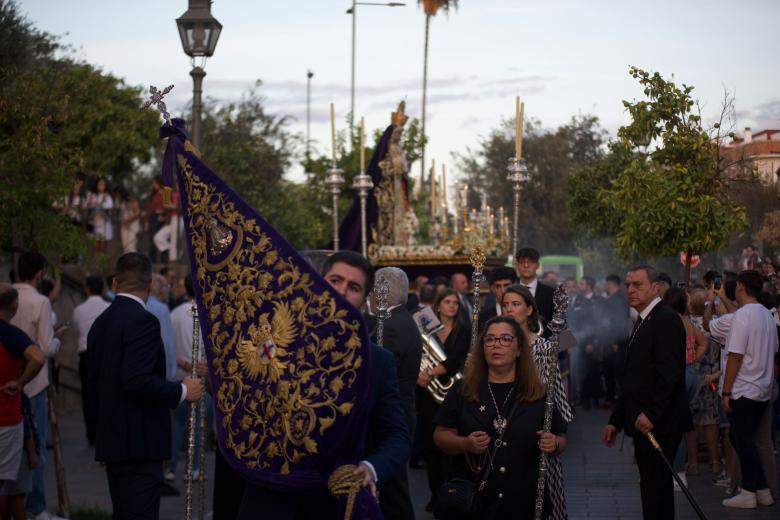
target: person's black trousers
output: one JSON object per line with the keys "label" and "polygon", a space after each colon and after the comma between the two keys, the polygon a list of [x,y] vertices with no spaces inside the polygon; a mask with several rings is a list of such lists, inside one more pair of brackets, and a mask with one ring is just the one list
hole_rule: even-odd
{"label": "person's black trousers", "polygon": [[738,454],[742,473],[742,488],[751,492],[767,488],[767,483],[756,444],[756,434],[759,422],[766,406],[768,407],[769,401],[756,401],[743,397],[729,401],[732,411],[728,415],[731,428],[730,429],[731,440]]}
{"label": "person's black trousers", "polygon": [[81,386],[82,409],[86,432],[87,439],[90,446],[94,446],[96,439],[96,410],[94,397],[90,392],[88,386],[88,353],[85,351],[79,353],[79,361],[78,368]]}
{"label": "person's black trousers", "polygon": [[[643,520],[673,520],[675,514],[672,470],[666,465],[660,455],[652,446],[645,436],[637,433],[634,440],[636,462],[640,473],[640,487],[643,515]],[[682,433],[674,433],[672,434],[654,434],[655,437],[669,461],[672,462],[682,438]]]}
{"label": "person's black trousers", "polygon": [[109,489],[113,507],[113,520],[158,520],[159,516],[161,489],[163,478],[163,468],[161,460],[141,460],[137,461],[114,462],[106,463]]}
{"label": "person's black trousers", "polygon": [[[223,456],[219,447],[215,448],[215,462],[213,496],[213,514],[212,518],[216,520],[224,518],[230,520],[238,518],[239,512],[247,486],[246,482],[238,473],[233,470]],[[250,503],[248,511],[252,511],[254,506]]]}

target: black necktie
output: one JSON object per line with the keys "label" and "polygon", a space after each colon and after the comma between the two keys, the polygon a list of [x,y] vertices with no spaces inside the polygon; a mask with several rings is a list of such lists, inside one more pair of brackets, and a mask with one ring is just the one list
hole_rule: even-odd
{"label": "black necktie", "polygon": [[632,331],[629,342],[629,348],[633,342],[635,336],[641,326],[643,322],[643,320],[640,315],[635,323],[633,328]]}

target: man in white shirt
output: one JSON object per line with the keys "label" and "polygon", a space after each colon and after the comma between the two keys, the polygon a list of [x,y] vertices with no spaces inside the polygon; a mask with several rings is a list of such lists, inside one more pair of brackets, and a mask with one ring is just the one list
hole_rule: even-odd
{"label": "man in white shirt", "polygon": [[724,410],[729,416],[731,430],[742,471],[742,491],[737,495],[723,501],[723,506],[740,508],[754,508],[758,505],[768,506],[774,503],[761,462],[756,443],[758,424],[771,398],[774,365],[773,360],[778,348],[777,328],[770,312],[757,301],[763,285],[762,276],[756,271],[743,271],[737,277],[736,298],[740,308],[735,312],[726,342],[727,360],[724,372],[721,403]]}
{"label": "man in white shirt", "polygon": [[554,308],[553,300],[554,288],[540,283],[536,275],[540,265],[540,254],[536,249],[529,247],[523,247],[516,252],[515,259],[515,267],[518,274],[520,284],[528,289],[533,296],[539,312],[541,316],[544,329],[544,336],[549,337],[549,330],[547,330],[547,324],[551,318]]}
{"label": "man in white shirt", "polygon": [[45,258],[37,252],[26,252],[19,257],[17,272],[19,283],[12,285],[19,293],[19,305],[18,310],[11,323],[25,332],[43,352],[47,360],[40,372],[23,388],[30,401],[40,449],[38,467],[32,471],[32,490],[27,496],[26,509],[30,517],[43,519],[47,518],[44,486],[45,450],[48,427],[48,408],[47,389],[49,385],[48,368],[48,359],[53,357],[60,349],[60,337],[64,331],[64,326],[55,330],[52,321],[52,312],[50,300],[35,289],[43,277],[46,264]]}
{"label": "man in white shirt", "polygon": [[[184,279],[185,288],[188,299],[173,310],[170,317],[172,325],[176,351],[176,380],[181,381],[192,374],[193,320],[192,309],[195,303],[194,289],[192,283],[191,276],[187,275]],[[190,406],[185,401],[178,405],[174,413],[174,421],[172,447],[172,452],[168,468],[164,475],[166,481],[175,481],[175,474],[183,440],[189,417]],[[200,447],[200,416],[198,408],[196,415],[194,439],[195,437],[195,453],[199,453]],[[210,425],[212,421],[211,414],[212,407],[210,394],[205,393],[207,411],[205,425]],[[194,461],[194,470],[196,479],[200,471],[200,460],[197,456]],[[200,346],[200,359],[204,359],[203,344],[201,339]]]}
{"label": "man in white shirt", "polygon": [[88,385],[87,336],[92,325],[99,315],[111,305],[103,299],[103,279],[99,276],[88,276],[85,281],[85,288],[86,300],[74,308],[73,319],[74,330],[78,336],[79,372],[81,384],[82,408],[88,442],[90,446],[94,446],[96,437],[96,420],[94,404],[94,396],[90,395]]}

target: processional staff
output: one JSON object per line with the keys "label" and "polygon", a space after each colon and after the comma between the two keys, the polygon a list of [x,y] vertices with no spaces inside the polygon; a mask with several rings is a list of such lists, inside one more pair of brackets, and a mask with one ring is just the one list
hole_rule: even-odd
{"label": "processional staff", "polygon": [[[552,416],[554,404],[555,384],[556,373],[555,366],[558,362],[559,335],[566,329],[566,313],[569,301],[563,283],[556,288],[553,299],[554,303],[553,317],[547,326],[552,333],[549,343],[551,347],[542,354],[543,364],[539,369],[546,391],[543,425],[543,431],[548,434],[551,430]],[[548,464],[548,455],[542,451],[540,456],[535,507],[535,520],[541,520],[543,511],[544,497]]]}
{"label": "processional staff", "polygon": [[339,224],[338,209],[338,205],[341,188],[344,184],[343,171],[337,167],[336,135],[335,128],[335,113],[334,104],[330,103],[331,130],[332,158],[332,167],[328,172],[325,180],[325,184],[328,188],[332,196],[333,241],[333,250],[339,251],[339,243],[338,228]]}
{"label": "processional staff", "polygon": [[512,183],[514,196],[514,215],[512,245],[512,255],[516,254],[518,246],[519,216],[520,204],[520,195],[521,183],[528,178],[528,171],[525,162],[522,158],[522,143],[524,120],[524,103],[521,103],[517,96],[516,101],[515,142],[515,156],[509,159],[507,168],[508,172],[507,180]]}
{"label": "processional staff", "polygon": [[353,182],[353,188],[357,190],[359,195],[360,205],[361,233],[361,249],[363,257],[367,257],[367,220],[366,211],[367,197],[369,192],[373,187],[373,183],[371,177],[365,173],[365,146],[364,142],[365,136],[365,131],[364,118],[361,116],[360,133],[360,173],[355,178]]}
{"label": "processional staff", "polygon": [[477,343],[479,323],[480,303],[480,289],[483,276],[483,269],[486,259],[483,247],[476,246],[472,248],[470,256],[470,262],[473,268],[472,276],[473,296],[471,333],[470,352],[474,352]]}
{"label": "processional staff", "polygon": [[388,310],[389,282],[385,277],[378,277],[374,285],[374,291],[377,307],[377,319],[376,340],[378,345],[383,345],[383,341],[384,321],[390,317],[390,311]]}
{"label": "processional staff", "polygon": [[[206,393],[204,392],[199,401],[190,403],[188,423],[187,456],[185,483],[185,520],[191,520],[193,512],[193,482],[195,457],[198,457],[200,468],[198,479],[199,491],[199,499],[198,518],[203,520],[205,516],[205,437]],[[194,379],[199,377],[199,362],[203,353],[200,347],[200,328],[197,304],[193,302],[191,310],[193,321],[191,377]],[[199,437],[199,452],[196,453],[195,433],[196,425],[200,426]],[[201,383],[205,386],[205,377],[201,377]],[[201,413],[199,423],[197,416],[197,412]]]}

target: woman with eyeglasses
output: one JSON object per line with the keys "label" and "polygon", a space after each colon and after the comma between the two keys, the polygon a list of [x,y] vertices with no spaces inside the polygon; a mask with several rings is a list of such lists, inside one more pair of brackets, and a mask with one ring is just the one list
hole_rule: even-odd
{"label": "woman with eyeglasses", "polygon": [[[488,321],[470,361],[466,367],[464,377],[448,394],[435,419],[434,441],[441,450],[454,457],[454,476],[474,482],[479,487],[481,480],[486,482],[480,494],[480,509],[472,518],[481,520],[533,518],[540,455],[543,451],[553,460],[565,451],[567,425],[559,410],[553,409],[551,433],[543,433],[545,401],[545,388],[535,367],[527,335],[514,318],[499,316]],[[552,518],[553,497],[548,486],[544,502],[543,518]]]}
{"label": "woman with eyeglasses", "polygon": [[[553,346],[549,340],[541,336],[543,329],[541,324],[543,319],[540,315],[534,298],[528,289],[520,285],[512,285],[505,290],[502,300],[502,315],[514,319],[521,328],[528,339],[534,362],[539,372],[544,373],[541,369],[549,353],[556,360],[552,367],[552,384],[555,406],[567,424],[573,419],[573,414],[557,362],[557,356],[550,353]],[[551,518],[557,520],[566,518],[565,500],[562,464],[558,458],[550,461],[547,481],[550,491],[555,498],[553,502],[555,507]],[[550,383],[542,381],[547,387]]]}

